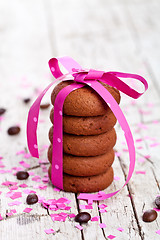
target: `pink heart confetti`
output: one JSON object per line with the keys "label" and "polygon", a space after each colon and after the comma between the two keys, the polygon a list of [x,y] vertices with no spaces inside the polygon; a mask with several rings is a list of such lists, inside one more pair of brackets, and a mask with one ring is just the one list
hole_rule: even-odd
{"label": "pink heart confetti", "polygon": [[160,235],[160,230],[159,230],[157,231],[155,232]]}
{"label": "pink heart confetti", "polygon": [[22,211],[26,213],[29,213],[34,209],[30,208],[26,208]]}
{"label": "pink heart confetti", "polygon": [[113,239],[117,236],[112,235],[108,235],[107,238],[112,239]]}
{"label": "pink heart confetti", "polygon": [[77,215],[73,214],[68,214],[68,216],[71,218],[73,218]]}
{"label": "pink heart confetti", "polygon": [[138,171],[134,172],[137,174],[141,174],[145,175],[146,173],[146,171]]}
{"label": "pink heart confetti", "polygon": [[77,229],[82,230],[83,228],[81,225],[77,224],[75,226]]}
{"label": "pink heart confetti", "polygon": [[47,234],[50,234],[55,232],[52,228],[50,229],[46,229],[43,231]]}
{"label": "pink heart confetti", "polygon": [[108,212],[104,209],[100,209],[99,212],[103,213],[106,212]]}
{"label": "pink heart confetti", "polygon": [[97,206],[102,209],[103,209],[107,207],[109,207],[105,204],[101,204]]}
{"label": "pink heart confetti", "polygon": [[2,217],[0,213],[0,221],[4,219]]}
{"label": "pink heart confetti", "polygon": [[22,191],[27,194],[33,193],[35,193],[37,192],[29,189],[26,189]]}
{"label": "pink heart confetti", "polygon": [[92,221],[98,221],[100,217],[98,216],[94,216],[96,217],[92,217],[91,220]]}
{"label": "pink heart confetti", "polygon": [[120,177],[116,176],[114,176],[114,180],[116,181],[120,180]]}
{"label": "pink heart confetti", "polygon": [[19,155],[27,153],[23,150],[16,152],[16,155]]}
{"label": "pink heart confetti", "polygon": [[143,157],[139,157],[138,160],[140,162],[145,162],[147,160]]}
{"label": "pink heart confetti", "polygon": [[20,192],[13,192],[13,193],[10,197],[12,200],[22,197],[22,193]]}
{"label": "pink heart confetti", "polygon": [[119,231],[122,232],[124,231],[124,229],[120,227],[116,229]]}
{"label": "pink heart confetti", "polygon": [[28,185],[24,184],[20,184],[19,187],[24,188],[28,187]]}
{"label": "pink heart confetti", "polygon": [[23,203],[18,201],[14,201],[10,203],[7,204],[10,206],[19,205]]}
{"label": "pink heart confetti", "polygon": [[23,167],[28,168],[30,167],[30,164],[29,164],[24,161],[20,161],[19,164],[21,164]]}
{"label": "pink heart confetti", "polygon": [[106,224],[105,223],[101,223],[99,224],[100,228],[105,228],[106,226]]}

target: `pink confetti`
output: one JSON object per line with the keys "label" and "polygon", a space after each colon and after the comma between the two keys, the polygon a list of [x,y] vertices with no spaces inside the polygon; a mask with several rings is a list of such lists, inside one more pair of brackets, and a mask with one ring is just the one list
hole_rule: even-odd
{"label": "pink confetti", "polygon": [[40,182],[41,181],[41,177],[37,175],[38,176],[34,176],[32,179],[33,181]]}
{"label": "pink confetti", "polygon": [[77,215],[74,214],[70,214],[68,216],[71,218],[73,218]]}
{"label": "pink confetti", "polygon": [[113,239],[117,236],[111,235],[106,236],[110,239]]}
{"label": "pink confetti", "polygon": [[22,191],[27,194],[33,193],[35,193],[37,192],[29,189],[26,189]]}
{"label": "pink confetti", "polygon": [[66,210],[70,210],[72,208],[69,206],[67,206],[63,209]]}
{"label": "pink confetti", "polygon": [[14,214],[11,212],[6,213],[7,216],[12,216]]}
{"label": "pink confetti", "polygon": [[128,152],[128,149],[122,149],[123,152]]}
{"label": "pink confetti", "polygon": [[99,212],[103,213],[106,212],[108,212],[104,209],[100,209]]}
{"label": "pink confetti", "polygon": [[80,209],[92,209],[94,208],[90,205],[80,205],[82,204],[79,205]]}
{"label": "pink confetti", "polygon": [[147,160],[143,157],[139,157],[138,160],[140,162],[145,162]]}
{"label": "pink confetti", "polygon": [[83,228],[81,225],[77,224],[75,226],[77,229],[82,230]]}
{"label": "pink confetti", "polygon": [[61,190],[57,188],[53,188],[53,190],[59,192]]}
{"label": "pink confetti", "polygon": [[4,120],[5,118],[1,116],[0,117],[0,121]]}
{"label": "pink confetti", "polygon": [[67,203],[67,204],[71,202],[72,201],[67,198],[63,197],[64,198],[60,198],[55,202],[58,203]]}
{"label": "pink confetti", "polygon": [[160,143],[154,143],[149,145],[151,146],[149,147],[155,147],[160,145]]}
{"label": "pink confetti", "polygon": [[13,192],[13,193],[10,197],[12,200],[22,197],[22,193],[20,192]]}
{"label": "pink confetti", "polygon": [[144,140],[141,138],[137,139],[134,141],[138,142],[142,142]]}
{"label": "pink confetti", "polygon": [[11,212],[16,213],[17,212],[16,209],[12,209]]}
{"label": "pink confetti", "polygon": [[115,156],[120,157],[121,155],[121,153],[119,152],[115,152]]}
{"label": "pink confetti", "polygon": [[17,155],[25,154],[25,151],[23,150],[16,152],[16,156]]}
{"label": "pink confetti", "polygon": [[147,115],[151,114],[153,112],[149,111],[145,111],[141,109],[139,110],[140,114]]}
{"label": "pink confetti", "polygon": [[23,167],[28,168],[30,167],[30,164],[29,164],[24,161],[20,161],[19,164],[21,164]]}
{"label": "pink confetti", "polygon": [[137,126],[142,129],[148,129],[148,128],[145,124],[139,123],[138,122]]}
{"label": "pink confetti", "polygon": [[116,176],[114,176],[114,180],[116,181],[120,180],[120,177]]}
{"label": "pink confetti", "polygon": [[16,186],[12,186],[8,188],[11,190],[17,190],[18,188],[18,186],[14,185]]}
{"label": "pink confetti", "polygon": [[29,172],[28,172],[30,176],[32,176],[36,174],[32,171],[31,171]]}
{"label": "pink confetti", "polygon": [[20,184],[19,187],[24,188],[28,187],[28,185],[24,184]]}
{"label": "pink confetti", "polygon": [[120,227],[116,229],[119,231],[122,232],[124,231],[124,229]]}
{"label": "pink confetti", "polygon": [[30,208],[26,208],[22,211],[26,213],[29,213],[34,209]]}
{"label": "pink confetti", "polygon": [[158,124],[160,122],[157,120],[153,120],[152,123],[154,124]]}
{"label": "pink confetti", "polygon": [[160,235],[160,230],[159,230],[157,231],[155,232]]}
{"label": "pink confetti", "polygon": [[106,224],[105,223],[101,223],[99,224],[100,228],[105,228],[106,226]]}
{"label": "pink confetti", "polygon": [[94,216],[96,217],[92,217],[91,220],[92,221],[98,221],[100,217],[98,216]]}
{"label": "pink confetti", "polygon": [[144,155],[144,157],[148,159],[152,157],[149,155]]}
{"label": "pink confetti", "polygon": [[2,217],[0,213],[0,221],[4,219]]}
{"label": "pink confetti", "polygon": [[23,203],[18,201],[14,201],[10,203],[7,204],[10,206],[19,205]]}
{"label": "pink confetti", "polygon": [[26,153],[22,156],[26,159],[27,159],[31,158],[31,154],[30,153]]}
{"label": "pink confetti", "polygon": [[142,146],[138,146],[137,149],[143,149],[143,147]]}
{"label": "pink confetti", "polygon": [[107,208],[105,207],[109,207],[105,204],[100,204],[98,207],[102,209]]}
{"label": "pink confetti", "polygon": [[145,175],[146,173],[146,171],[138,171],[134,172],[137,174],[141,174]]}
{"label": "pink confetti", "polygon": [[52,229],[47,229],[43,231],[47,234],[50,234],[56,232]]}
{"label": "pink confetti", "polygon": [[4,182],[0,185],[9,186],[12,185],[10,186],[17,185],[17,182],[5,181],[7,182]]}

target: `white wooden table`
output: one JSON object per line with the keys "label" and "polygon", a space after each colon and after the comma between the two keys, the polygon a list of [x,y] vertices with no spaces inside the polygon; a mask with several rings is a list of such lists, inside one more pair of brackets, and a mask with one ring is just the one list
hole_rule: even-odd
{"label": "white wooden table", "polygon": [[[154,200],[160,190],[160,105],[160,85],[159,81],[160,71],[159,63],[160,59],[160,23],[159,19],[160,7],[160,0],[86,0],[63,0],[0,0],[0,106],[7,109],[6,113],[1,117],[0,126],[0,156],[3,157],[0,166],[1,173],[0,178],[0,213],[3,218],[0,222],[0,239],[4,240],[57,239],[99,240],[108,239],[108,235],[114,235],[115,239],[152,240],[160,239],[160,235],[156,233],[160,228],[160,213],[155,221],[151,223],[142,222],[142,215],[144,211],[155,207]],[[14,192],[22,192],[22,197],[14,200],[23,202],[18,206],[8,206],[13,200],[5,195],[11,190],[6,186],[1,184],[6,181],[10,181],[28,184],[27,189],[34,190],[42,197],[49,199],[66,197],[72,201],[69,205],[71,209],[64,212],[77,214],[80,210],[78,205],[87,203],[81,200],[77,200],[77,195],[69,193],[53,191],[52,184],[32,181],[32,175],[28,180],[20,181],[13,175],[13,167],[22,167],[19,162],[24,161],[30,165],[26,170],[33,172],[34,176],[39,175],[43,178],[46,173],[41,170],[49,167],[48,163],[43,164],[36,159],[31,158],[25,159],[23,154],[15,155],[19,151],[27,149],[26,136],[26,127],[27,113],[31,104],[37,95],[37,91],[44,88],[52,79],[47,63],[50,57],[68,55],[74,58],[84,67],[109,71],[113,70],[140,74],[146,78],[149,84],[149,90],[139,100],[135,101],[128,97],[122,95],[121,107],[130,125],[135,140],[136,152],[136,167],[132,178],[128,184],[121,192],[110,199],[100,202],[108,205],[106,213],[100,213],[97,202],[93,202],[93,209],[87,210],[92,216],[101,216],[98,222],[88,222],[81,231],[75,227],[74,219],[67,217],[65,222],[52,221],[50,215],[53,211],[47,211],[38,203],[32,206],[33,210],[29,213],[22,212],[28,206],[25,202],[27,194],[23,192],[25,188],[19,188]],[[114,149],[120,153],[120,157],[116,159],[113,166],[116,178],[113,184],[104,192],[110,192],[119,189],[123,184],[127,175],[128,165],[128,154],[120,128],[117,124],[118,141]],[[51,124],[48,117],[50,109],[41,111],[41,122],[39,126],[39,146],[49,145],[48,130]],[[21,130],[20,134],[16,136],[8,136],[7,129],[16,124],[20,124]],[[47,235],[43,230],[53,228],[55,233]],[[47,184],[47,189],[36,189],[39,184]],[[24,104],[23,99],[29,97],[33,100],[28,104]],[[10,216],[5,215],[15,208],[17,212]],[[106,228],[101,229],[98,223],[106,223]],[[40,160],[46,159],[46,148]],[[117,231],[119,227],[124,228],[123,232]],[[49,102],[49,96],[43,102]]]}

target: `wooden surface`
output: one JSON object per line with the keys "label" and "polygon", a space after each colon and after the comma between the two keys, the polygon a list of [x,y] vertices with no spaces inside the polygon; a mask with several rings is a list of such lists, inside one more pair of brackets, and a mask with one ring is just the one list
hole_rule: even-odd
{"label": "wooden surface", "polygon": [[[98,203],[94,202],[93,209],[87,211],[93,216],[101,216],[98,222],[88,222],[81,231],[76,228],[74,220],[67,217],[66,222],[53,222],[49,215],[55,211],[48,211],[42,207],[40,203],[33,205],[31,213],[24,213],[23,210],[28,206],[25,201],[27,195],[23,192],[21,198],[17,199],[23,203],[19,206],[8,206],[8,203],[14,201],[5,196],[9,190],[7,186],[0,185],[0,213],[3,219],[0,223],[0,239],[4,240],[57,239],[67,240],[71,239],[76,240],[97,240],[109,239],[108,235],[115,235],[115,239],[152,240],[160,239],[160,236],[156,233],[160,228],[160,215],[153,223],[144,223],[141,218],[144,211],[154,207],[154,200],[160,190],[160,163],[159,159],[160,153],[160,85],[159,79],[160,71],[159,63],[160,57],[160,48],[159,44],[160,32],[159,14],[160,10],[160,1],[156,0],[77,0],[22,0],[0,0],[0,107],[5,107],[7,111],[0,120],[0,154],[3,158],[0,170],[12,170],[0,175],[0,183],[7,181],[13,181],[27,184],[29,190],[34,190],[42,197],[47,199],[65,197],[71,200],[70,210],[64,212],[78,214],[79,210],[79,204],[86,204],[85,200],[77,200],[77,195],[63,192],[54,192],[50,183],[45,190],[34,188],[39,184],[45,183],[32,181],[31,177],[24,181],[18,181],[14,175],[12,168],[22,166],[18,163],[23,160],[29,164],[29,170],[43,178],[46,173],[42,171],[44,164],[39,164],[38,160],[33,158],[25,159],[20,155],[16,155],[17,151],[26,150],[26,122],[28,109],[31,104],[23,104],[23,98],[30,97],[34,101],[38,89],[43,89],[52,79],[47,63],[50,57],[68,55],[74,58],[83,66],[87,68],[94,68],[107,71],[111,70],[141,74],[146,78],[149,84],[149,90],[139,100],[135,101],[128,97],[122,95],[121,107],[129,123],[134,136],[136,149],[136,165],[134,174],[128,185],[118,194],[110,199],[100,202],[107,204],[106,213],[99,213]],[[115,149],[121,154],[115,161],[113,166],[115,174],[118,178],[113,183],[105,192],[110,192],[119,189],[123,184],[127,175],[128,165],[128,155],[120,127],[116,125],[118,139]],[[48,145],[48,130],[51,125],[48,118],[50,109],[41,111],[41,122],[39,126],[39,146]],[[17,136],[7,136],[7,128],[19,123],[21,127],[21,133]],[[56,233],[48,235],[43,230],[53,228]],[[5,214],[12,209],[16,209],[16,213],[9,217]],[[101,222],[106,224],[106,228],[102,229],[98,226]],[[46,159],[46,149],[40,159]],[[123,232],[117,231],[119,227],[124,228]],[[49,95],[43,101],[48,103]],[[135,171],[141,171],[145,174],[139,174]],[[18,192],[25,190],[19,187]],[[49,167],[48,163],[44,166]]]}

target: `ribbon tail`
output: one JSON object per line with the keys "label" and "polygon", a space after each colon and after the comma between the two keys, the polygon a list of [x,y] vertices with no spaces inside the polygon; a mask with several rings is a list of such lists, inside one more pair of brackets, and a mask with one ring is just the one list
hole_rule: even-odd
{"label": "ribbon tail", "polygon": [[28,147],[30,152],[33,157],[39,158],[38,148],[37,141],[37,130],[39,114],[40,104],[42,99],[51,86],[56,82],[59,80],[55,80],[45,88],[41,94],[40,94],[31,107],[28,114],[27,125],[27,139]]}
{"label": "ribbon tail", "polygon": [[124,132],[124,137],[125,135],[126,141],[128,146],[130,163],[129,166],[129,172],[126,181],[122,187],[122,188],[114,192],[106,194],[104,194],[101,196],[98,194],[92,195],[94,194],[87,194],[83,193],[79,195],[78,199],[89,199],[100,200],[109,198],[113,196],[117,193],[127,184],[131,177],[133,173],[135,165],[135,150],[133,138],[132,134],[126,119],[123,113],[115,99],[112,96],[108,91],[108,90],[103,87],[98,81],[88,81],[90,87],[94,89],[103,99],[109,106],[113,112],[117,119],[121,127]]}
{"label": "ribbon tail", "polygon": [[70,85],[69,85],[64,88],[57,94],[54,104],[54,121],[53,140],[52,160],[51,179],[51,180],[53,184],[54,185],[60,189],[63,189],[63,123],[62,118],[63,112],[62,114],[63,106],[64,102],[69,93],[76,89],[80,88],[84,86],[84,84],[80,84],[74,83]]}

